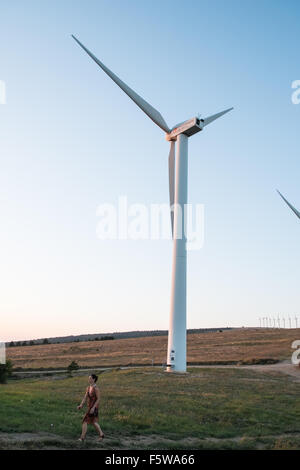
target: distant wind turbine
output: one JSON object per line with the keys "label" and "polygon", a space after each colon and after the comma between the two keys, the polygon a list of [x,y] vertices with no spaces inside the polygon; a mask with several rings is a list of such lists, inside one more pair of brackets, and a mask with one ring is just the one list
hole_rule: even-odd
{"label": "distant wind turbine", "polygon": [[[173,242],[173,257],[171,303],[168,343],[167,362],[167,370],[185,372],[186,368],[186,251],[186,220],[185,207],[187,203],[188,150],[188,138],[204,129],[208,125],[231,110],[231,108],[213,115],[206,118],[194,117],[175,126],[170,128],[160,113],[127,85],[110,70],[87,49],[76,37],[72,35],[74,39],[97,64],[135,103],[146,115],[166,133],[166,140],[170,142],[169,163],[169,188],[171,223]],[[175,158],[175,142],[177,143],[176,161]]]}
{"label": "distant wind turbine", "polygon": [[290,204],[288,200],[277,190],[277,191],[281,197],[291,209],[297,216],[299,219],[300,217],[300,213],[296,208],[291,205],[293,204]]}

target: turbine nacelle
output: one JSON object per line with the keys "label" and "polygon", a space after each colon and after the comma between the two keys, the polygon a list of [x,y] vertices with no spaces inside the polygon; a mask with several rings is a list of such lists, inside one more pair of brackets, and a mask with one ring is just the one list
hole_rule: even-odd
{"label": "turbine nacelle", "polygon": [[171,141],[176,141],[178,135],[183,134],[189,137],[197,133],[202,130],[206,126],[227,113],[234,108],[230,108],[223,111],[213,115],[207,117],[203,119],[199,117],[195,117],[179,124],[172,128],[170,132],[167,132],[166,136],[166,140]]}
{"label": "turbine nacelle", "polygon": [[184,134],[190,137],[191,136],[197,133],[203,129],[204,127],[204,120],[199,118],[200,117],[195,117],[193,118],[188,120],[175,126],[170,132],[166,134],[166,140],[169,141],[176,141],[179,134]]}

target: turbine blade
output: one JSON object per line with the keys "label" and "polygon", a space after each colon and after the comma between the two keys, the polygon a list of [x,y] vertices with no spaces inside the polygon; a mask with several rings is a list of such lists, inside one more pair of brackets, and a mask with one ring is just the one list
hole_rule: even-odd
{"label": "turbine blade", "polygon": [[168,162],[169,168],[169,187],[170,207],[171,225],[172,233],[172,238],[174,235],[174,210],[172,210],[172,207],[174,203],[175,181],[175,141],[171,141],[170,145],[170,149]]}
{"label": "turbine blade", "polygon": [[281,197],[291,209],[298,217],[299,219],[300,217],[300,212],[287,201],[287,199],[285,199],[285,198],[277,189],[277,191]]}
{"label": "turbine blade", "polygon": [[161,114],[147,102],[134,91],[119,78],[100,61],[73,35],[72,36],[73,38],[85,51],[102,69],[140,108],[141,109],[163,130],[169,134],[170,130],[167,124]]}
{"label": "turbine blade", "polygon": [[233,107],[221,112],[208,117],[203,120],[204,122],[203,127],[207,126],[209,124],[217,119],[227,113],[233,109]]}

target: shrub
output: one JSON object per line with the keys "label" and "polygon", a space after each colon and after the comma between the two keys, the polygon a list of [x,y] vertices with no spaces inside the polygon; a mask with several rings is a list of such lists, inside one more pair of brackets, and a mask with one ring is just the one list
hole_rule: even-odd
{"label": "shrub", "polygon": [[72,361],[69,365],[67,369],[69,374],[72,375],[72,371],[78,370],[79,368],[79,366],[77,362],[76,361]]}
{"label": "shrub", "polygon": [[9,360],[7,360],[5,364],[0,364],[0,384],[4,384],[7,382],[7,378],[11,376],[12,374],[12,362]]}

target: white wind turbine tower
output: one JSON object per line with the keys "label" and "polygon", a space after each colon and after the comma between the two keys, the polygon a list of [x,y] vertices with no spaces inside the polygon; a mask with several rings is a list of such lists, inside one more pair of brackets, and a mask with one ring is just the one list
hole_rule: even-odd
{"label": "white wind turbine tower", "polygon": [[[169,187],[171,222],[173,241],[173,258],[170,317],[168,343],[167,362],[167,371],[186,372],[186,256],[186,222],[185,206],[187,202],[188,153],[188,138],[202,130],[206,126],[234,108],[231,108],[203,119],[194,117],[171,128],[167,124],[161,114],[113,73],[84,46],[76,37],[72,35],[75,40],[100,67],[142,110],[156,124],[166,133],[166,140],[170,142],[169,163]],[[175,142],[177,142],[176,159],[175,156]]]}

